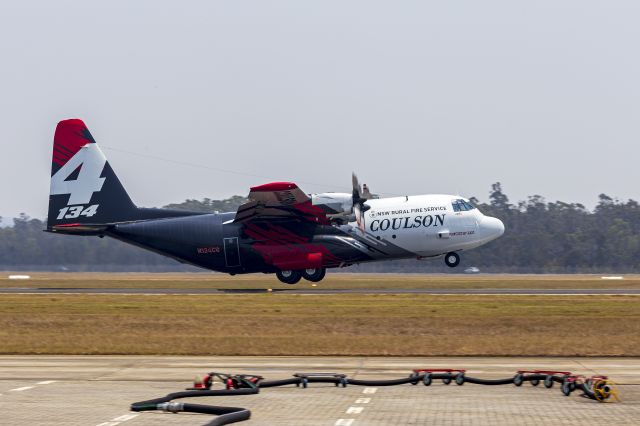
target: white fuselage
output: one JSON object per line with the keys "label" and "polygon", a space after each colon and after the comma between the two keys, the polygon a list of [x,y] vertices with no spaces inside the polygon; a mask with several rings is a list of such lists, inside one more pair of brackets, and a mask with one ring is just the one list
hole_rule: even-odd
{"label": "white fuselage", "polygon": [[367,237],[389,242],[415,254],[419,257],[430,257],[477,247],[501,236],[504,232],[504,224],[498,219],[486,216],[462,197],[449,195],[420,195],[367,200],[366,205],[371,206],[364,214],[364,224],[360,224]]}

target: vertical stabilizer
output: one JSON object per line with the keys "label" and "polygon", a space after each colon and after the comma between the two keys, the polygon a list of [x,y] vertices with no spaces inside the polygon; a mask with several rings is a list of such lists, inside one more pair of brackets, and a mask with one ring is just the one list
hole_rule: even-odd
{"label": "vertical stabilizer", "polygon": [[71,119],[58,122],[54,138],[47,228],[95,224],[106,224],[135,219],[138,211],[83,121],[78,119]]}

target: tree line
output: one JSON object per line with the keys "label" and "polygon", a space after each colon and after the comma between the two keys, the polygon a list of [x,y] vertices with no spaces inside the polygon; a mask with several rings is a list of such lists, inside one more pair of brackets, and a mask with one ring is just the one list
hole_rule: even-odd
{"label": "tree line", "polygon": [[[474,266],[485,272],[550,273],[623,273],[640,272],[640,205],[635,200],[621,201],[601,193],[594,209],[590,210],[578,203],[548,202],[541,196],[535,195],[513,204],[503,191],[500,182],[492,185],[488,202],[482,203],[474,198],[470,199],[484,214],[501,218],[507,230],[501,238],[481,247],[462,254],[462,262],[456,271],[462,271],[465,267]],[[23,215],[13,219],[13,226],[0,228],[0,269],[11,270],[181,271],[197,269],[153,253],[108,238],[82,237],[50,234],[43,232],[46,222]],[[373,272],[452,272],[439,260],[424,261],[405,260],[356,265],[344,271]],[[238,195],[224,200],[187,200],[183,203],[171,204],[165,208],[207,212],[235,211],[246,199]]]}

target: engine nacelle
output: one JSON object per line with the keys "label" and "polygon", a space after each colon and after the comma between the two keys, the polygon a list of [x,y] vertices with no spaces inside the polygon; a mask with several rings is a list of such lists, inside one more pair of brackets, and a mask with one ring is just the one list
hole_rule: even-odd
{"label": "engine nacelle", "polygon": [[353,214],[353,198],[352,194],[346,193],[339,193],[327,192],[329,193],[311,194],[311,200],[312,204],[322,209],[327,215],[329,217],[347,216]]}

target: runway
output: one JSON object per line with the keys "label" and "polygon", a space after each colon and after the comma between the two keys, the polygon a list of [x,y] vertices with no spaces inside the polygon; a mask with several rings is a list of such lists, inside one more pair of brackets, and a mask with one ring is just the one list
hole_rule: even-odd
{"label": "runway", "polygon": [[339,426],[425,424],[435,425],[466,424],[480,425],[599,424],[635,425],[640,417],[640,358],[481,358],[477,357],[435,358],[305,357],[181,357],[117,356],[0,356],[0,405],[5,408],[0,415],[0,423],[17,426],[39,424],[58,426],[201,425],[211,420],[210,416],[189,414],[133,413],[128,410],[132,402],[158,397],[191,386],[194,378],[211,371],[260,374],[269,379],[286,378],[297,372],[333,372],[346,374],[352,378],[366,379],[403,377],[415,368],[466,368],[468,375],[485,378],[508,377],[519,369],[558,369],[586,375],[605,374],[620,384],[623,403],[602,404],[579,397],[577,392],[568,397],[563,396],[557,386],[551,389],[524,384],[521,388],[511,385],[486,387],[470,384],[460,386],[435,383],[431,386],[358,387],[337,388],[331,385],[311,385],[307,390],[291,386],[264,390],[258,395],[234,397],[198,398],[190,402],[250,408],[253,417],[246,425],[332,425]]}
{"label": "runway", "polygon": [[155,295],[209,295],[232,294],[258,294],[262,293],[312,295],[359,294],[417,294],[440,295],[564,295],[640,295],[640,289],[623,289],[609,288],[587,289],[537,289],[533,288],[527,289],[466,289],[454,288],[448,289],[444,288],[432,289],[344,289],[266,289],[262,288],[250,289],[239,289],[175,288],[77,288],[73,287],[65,288],[34,288],[6,287],[0,289],[0,294],[132,294]]}

